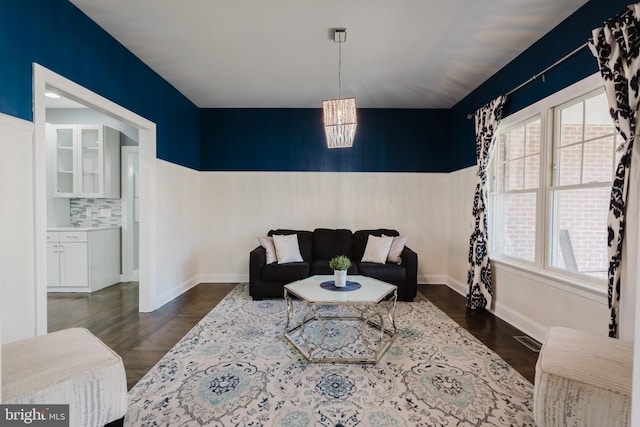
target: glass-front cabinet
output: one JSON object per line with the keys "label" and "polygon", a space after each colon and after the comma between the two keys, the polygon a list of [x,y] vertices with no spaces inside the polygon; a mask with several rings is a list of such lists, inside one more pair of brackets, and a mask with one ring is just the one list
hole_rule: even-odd
{"label": "glass-front cabinet", "polygon": [[106,126],[96,125],[55,125],[54,197],[120,198],[120,142],[119,132]]}
{"label": "glass-front cabinet", "polygon": [[74,187],[74,172],[76,169],[76,157],[74,147],[75,130],[71,128],[56,128],[56,144],[55,148],[56,154],[56,195],[66,194],[73,195],[75,190]]}
{"label": "glass-front cabinet", "polygon": [[100,194],[101,187],[99,178],[103,175],[103,151],[101,148],[102,133],[100,128],[94,128],[80,127],[79,131],[81,151],[79,156],[81,173],[80,182],[80,192],[86,195],[95,194]]}

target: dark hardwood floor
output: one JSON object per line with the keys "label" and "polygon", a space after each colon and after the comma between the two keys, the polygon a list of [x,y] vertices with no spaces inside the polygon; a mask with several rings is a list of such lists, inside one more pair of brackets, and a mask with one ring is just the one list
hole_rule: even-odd
{"label": "dark hardwood floor", "polygon": [[[138,313],[138,286],[136,282],[118,284],[90,294],[68,293],[50,293],[48,297],[48,324],[50,332],[71,327],[85,327],[107,344],[123,358],[127,375],[128,388],[132,387],[170,349],[236,285],[232,284],[200,284],[152,313]],[[513,339],[513,335],[525,335],[520,331],[489,313],[466,310],[464,297],[444,285],[419,285],[419,291],[454,320],[500,356],[532,383],[537,354]]]}

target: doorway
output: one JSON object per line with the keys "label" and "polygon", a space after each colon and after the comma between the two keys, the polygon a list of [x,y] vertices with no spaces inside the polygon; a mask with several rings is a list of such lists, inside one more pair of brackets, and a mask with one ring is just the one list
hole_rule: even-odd
{"label": "doorway", "polygon": [[35,218],[34,233],[35,237],[36,331],[38,335],[47,333],[47,248],[46,241],[47,219],[47,197],[46,114],[45,91],[54,89],[61,95],[138,129],[139,135],[139,266],[139,311],[146,312],[155,310],[154,296],[155,270],[155,219],[152,213],[156,204],[156,195],[152,183],[155,179],[156,163],[156,125],[152,122],[34,62],[33,66],[34,84],[34,146]]}

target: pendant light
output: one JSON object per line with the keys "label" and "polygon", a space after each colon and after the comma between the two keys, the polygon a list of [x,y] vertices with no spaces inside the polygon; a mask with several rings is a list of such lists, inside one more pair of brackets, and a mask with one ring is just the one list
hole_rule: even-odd
{"label": "pendant light", "polygon": [[341,98],[341,44],[346,42],[346,29],[337,27],[334,31],[334,42],[338,43],[339,51],[338,74],[338,98],[323,101],[323,106],[324,124],[327,143],[328,148],[345,148],[352,147],[357,125],[356,114],[356,103],[355,98]]}

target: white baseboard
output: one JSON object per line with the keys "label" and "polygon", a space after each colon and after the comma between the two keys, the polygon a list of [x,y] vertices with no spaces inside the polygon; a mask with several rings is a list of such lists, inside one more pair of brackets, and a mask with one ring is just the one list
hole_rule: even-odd
{"label": "white baseboard", "polygon": [[[547,328],[542,325],[501,303],[496,301],[493,309],[488,310],[497,317],[525,333],[538,341],[543,342],[546,336]],[[467,291],[467,285],[452,278],[447,276],[429,276],[425,282],[419,282],[431,284],[443,283],[459,294],[466,297]]]}
{"label": "white baseboard", "polygon": [[234,283],[241,283],[248,282],[249,278],[248,274],[244,275],[222,274],[208,274],[196,276],[168,290],[156,298],[156,310],[189,290],[199,284]]}
{"label": "white baseboard", "polygon": [[496,301],[494,309],[492,310],[493,314],[512,325],[538,341],[542,343],[545,340],[547,332],[547,328],[505,305]]}
{"label": "white baseboard", "polygon": [[459,294],[465,297],[466,297],[467,293],[467,287],[466,283],[463,283],[456,280],[450,277],[447,277],[445,282],[450,288],[454,290]]}
{"label": "white baseboard", "polygon": [[155,298],[155,309],[153,310],[160,308],[166,304],[182,294],[195,286],[200,283],[199,277],[194,277],[166,291],[162,294]]}
{"label": "white baseboard", "polygon": [[446,284],[448,279],[446,276],[440,275],[419,275],[416,281],[420,284]]}
{"label": "white baseboard", "polygon": [[202,283],[249,283],[249,274],[204,274],[199,276],[199,282]]}

